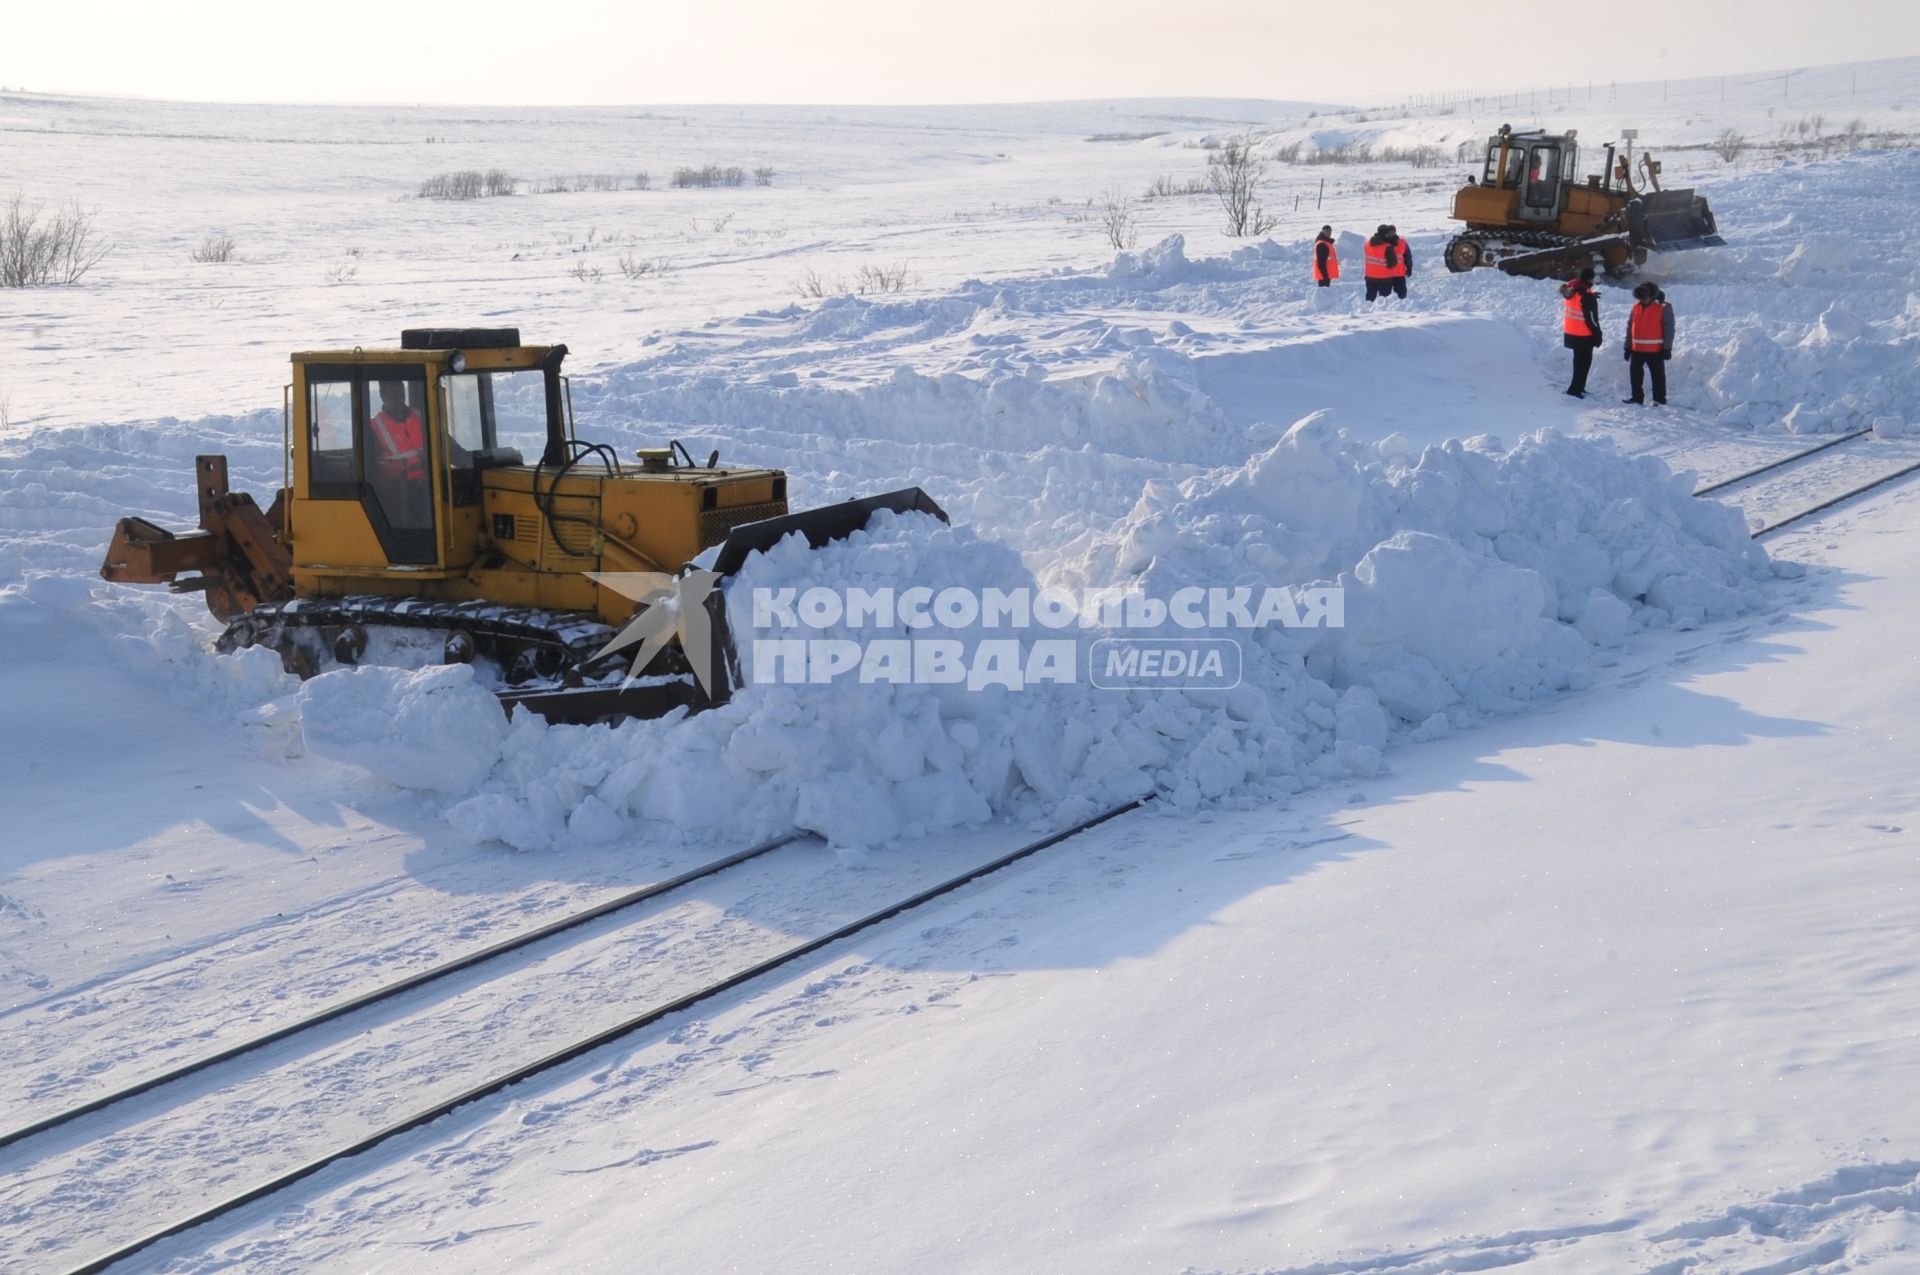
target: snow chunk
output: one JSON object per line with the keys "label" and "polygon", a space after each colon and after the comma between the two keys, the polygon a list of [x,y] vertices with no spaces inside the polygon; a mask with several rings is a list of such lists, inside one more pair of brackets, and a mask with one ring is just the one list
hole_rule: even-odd
{"label": "snow chunk", "polygon": [[373,666],[338,669],[309,680],[300,689],[301,730],[307,749],[315,755],[361,767],[401,787],[459,794],[472,791],[493,769],[507,733],[507,722],[493,693],[475,683],[472,665],[441,665],[415,671]]}

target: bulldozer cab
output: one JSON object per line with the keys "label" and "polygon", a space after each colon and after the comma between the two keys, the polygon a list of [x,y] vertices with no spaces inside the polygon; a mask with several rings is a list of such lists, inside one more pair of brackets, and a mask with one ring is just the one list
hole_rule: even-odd
{"label": "bulldozer cab", "polygon": [[297,567],[323,571],[406,569],[415,572],[461,570],[473,561],[483,495],[481,475],[488,469],[521,465],[530,451],[538,459],[565,455],[567,434],[558,368],[566,347],[521,347],[516,329],[404,332],[400,349],[296,352],[290,389],[288,525]]}
{"label": "bulldozer cab", "polygon": [[1567,190],[1575,183],[1580,153],[1573,134],[1555,135],[1537,132],[1516,134],[1503,127],[1502,132],[1489,139],[1480,186],[1512,192],[1513,218],[1519,222],[1549,224],[1558,221],[1565,202]]}

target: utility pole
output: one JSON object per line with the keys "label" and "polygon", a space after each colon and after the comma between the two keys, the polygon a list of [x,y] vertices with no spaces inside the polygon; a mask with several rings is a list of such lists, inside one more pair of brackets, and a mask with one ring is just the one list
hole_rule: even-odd
{"label": "utility pole", "polygon": [[1320,209],[1324,198],[1324,194],[1326,179],[1322,177],[1319,184],[1319,193],[1316,199],[1316,210]]}

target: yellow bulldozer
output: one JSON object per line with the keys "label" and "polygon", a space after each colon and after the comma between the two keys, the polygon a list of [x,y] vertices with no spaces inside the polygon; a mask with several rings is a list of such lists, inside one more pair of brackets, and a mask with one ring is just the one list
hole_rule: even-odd
{"label": "yellow bulldozer", "polygon": [[1608,142],[1601,173],[1582,176],[1577,133],[1515,132],[1504,125],[1487,143],[1482,173],[1455,194],[1451,216],[1468,227],[1447,243],[1443,258],[1454,273],[1489,265],[1516,276],[1565,278],[1590,265],[1618,277],[1647,262],[1648,253],[1724,245],[1707,201],[1690,189],[1661,190],[1660,165],[1648,152],[1641,155],[1637,182],[1629,132],[1624,153]]}
{"label": "yellow bulldozer", "polygon": [[[646,669],[630,669],[616,639],[635,630],[636,613],[687,601],[671,589],[635,590],[633,579],[684,580],[693,559],[718,546],[702,564],[708,582],[733,575],[750,555],[797,531],[815,548],[854,533],[879,509],[947,515],[917,487],[790,514],[785,472],[720,466],[717,452],[699,462],[678,441],[622,459],[612,447],[576,437],[562,346],[522,345],[517,329],[420,329],[403,332],[399,348],[295,352],[283,411],[285,483],[267,510],[229,487],[225,456],[196,458],[199,528],[179,535],[136,516],[119,521],[101,571],[105,579],[203,592],[212,614],[227,623],[217,648],[269,647],[302,678],[345,664],[483,662],[502,700],[559,721],[589,721],[707,707],[727,699],[740,676],[719,588],[700,590],[707,623],[652,627],[655,658]],[[689,631],[712,643],[705,655],[684,649]]]}

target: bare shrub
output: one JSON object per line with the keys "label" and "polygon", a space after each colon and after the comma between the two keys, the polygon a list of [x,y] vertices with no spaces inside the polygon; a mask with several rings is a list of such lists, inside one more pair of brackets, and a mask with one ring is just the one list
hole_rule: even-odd
{"label": "bare shrub", "polygon": [[862,295],[873,293],[899,293],[905,289],[910,280],[907,264],[903,262],[890,265],[863,264],[859,269],[855,282],[855,290]]}
{"label": "bare shrub", "polygon": [[772,187],[774,180],[775,170],[769,166],[760,166],[752,170],[756,185],[763,187]]}
{"label": "bare shrub", "polygon": [[1302,152],[1302,142],[1297,141],[1274,148],[1270,155],[1271,159],[1277,162],[1289,164],[1298,163]]}
{"label": "bare shrub", "polygon": [[624,180],[619,176],[607,174],[558,174],[536,184],[535,193],[549,194],[614,192],[621,189]]}
{"label": "bare shrub", "polygon": [[487,171],[483,178],[483,195],[490,197],[498,197],[511,196],[517,192],[518,181],[503,170],[495,168]]}
{"label": "bare shrub", "polygon": [[675,169],[670,183],[676,188],[738,187],[745,183],[746,173],[742,167],[708,164],[697,168],[684,166]]}
{"label": "bare shrub", "polygon": [[73,202],[49,215],[40,204],[28,204],[23,193],[16,193],[0,213],[0,288],[76,284],[112,249],[112,244],[99,239],[94,224],[96,213]]}
{"label": "bare shrub", "polygon": [[326,282],[331,285],[337,285],[349,282],[357,275],[357,266],[351,262],[343,262],[329,268],[326,273]]}
{"label": "bare shrub", "polygon": [[1416,168],[1441,167],[1445,161],[1444,152],[1436,145],[1425,144],[1406,147],[1385,146],[1375,155],[1379,161],[1406,163]]}
{"label": "bare shrub", "polygon": [[619,267],[624,277],[631,280],[652,276],[664,275],[671,267],[666,258],[660,257],[646,259],[627,254],[619,258]]}
{"label": "bare shrub", "polygon": [[1211,191],[1219,202],[1226,219],[1226,232],[1234,238],[1266,234],[1277,224],[1277,217],[1266,213],[1257,202],[1257,188],[1267,165],[1256,156],[1248,139],[1243,136],[1226,140],[1209,154],[1208,173]]}
{"label": "bare shrub", "polygon": [[1204,177],[1189,178],[1183,182],[1170,175],[1163,175],[1155,178],[1148,188],[1143,197],[1149,199],[1210,194],[1212,190],[1208,179]]}
{"label": "bare shrub", "polygon": [[1311,165],[1343,165],[1373,162],[1374,156],[1370,145],[1350,141],[1319,149],[1304,155],[1302,162]]}
{"label": "bare shrub", "polygon": [[1717,154],[1724,162],[1731,163],[1738,159],[1748,148],[1746,137],[1730,127],[1722,130],[1715,140],[1709,147],[1713,154]]}
{"label": "bare shrub", "polygon": [[790,285],[799,296],[810,299],[819,299],[845,292],[844,284],[831,284],[815,270],[810,268],[797,278],[791,281]]}
{"label": "bare shrub", "polygon": [[224,231],[219,231],[205,236],[199,246],[191,252],[191,260],[197,263],[227,263],[234,259],[236,243],[232,235]]}
{"label": "bare shrub", "polygon": [[721,216],[714,218],[711,224],[711,230],[715,233],[723,233],[735,217],[737,213],[728,213]]}
{"label": "bare shrub", "polygon": [[633,188],[637,191],[645,191],[650,189],[651,178],[649,172],[642,170],[635,174],[633,181]]}
{"label": "bare shrub", "polygon": [[603,269],[591,265],[584,260],[578,263],[567,273],[572,277],[584,283],[599,283],[604,275]]}
{"label": "bare shrub", "polygon": [[440,199],[469,199],[481,197],[486,188],[486,175],[479,170],[462,170],[432,176],[421,183],[418,197]]}
{"label": "bare shrub", "polygon": [[1116,184],[1108,187],[1096,208],[1096,217],[1110,244],[1116,250],[1131,249],[1135,244],[1138,231],[1135,200]]}

